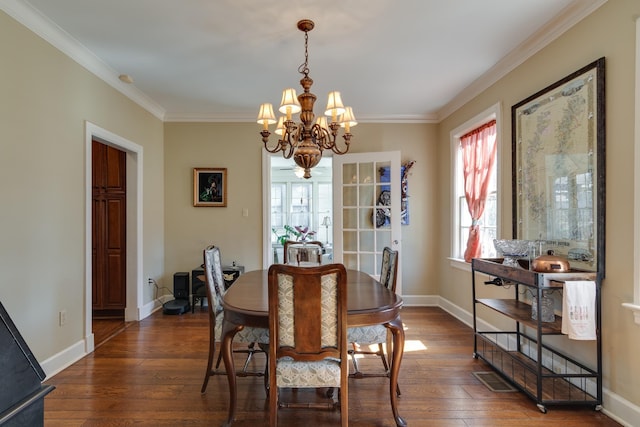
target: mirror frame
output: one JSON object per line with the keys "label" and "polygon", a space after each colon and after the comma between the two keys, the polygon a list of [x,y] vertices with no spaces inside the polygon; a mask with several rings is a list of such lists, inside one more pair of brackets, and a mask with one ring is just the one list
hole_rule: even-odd
{"label": "mirror frame", "polygon": [[[552,249],[559,255],[569,258],[572,269],[594,271],[603,279],[605,268],[605,57],[593,62],[518,103],[512,106],[512,157],[513,235],[515,239],[542,241],[545,249]],[[556,236],[551,227],[556,224],[562,224]],[[579,222],[579,217],[588,219]],[[587,213],[589,204],[592,209]]]}

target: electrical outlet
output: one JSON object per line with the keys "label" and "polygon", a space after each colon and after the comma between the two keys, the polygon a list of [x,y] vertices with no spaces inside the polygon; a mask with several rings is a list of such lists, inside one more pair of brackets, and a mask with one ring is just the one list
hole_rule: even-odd
{"label": "electrical outlet", "polygon": [[63,326],[66,324],[67,316],[67,311],[63,309],[59,313],[59,326]]}
{"label": "electrical outlet", "polygon": [[148,279],[148,283],[149,285],[153,285],[154,283],[154,279],[153,279],[149,277]]}

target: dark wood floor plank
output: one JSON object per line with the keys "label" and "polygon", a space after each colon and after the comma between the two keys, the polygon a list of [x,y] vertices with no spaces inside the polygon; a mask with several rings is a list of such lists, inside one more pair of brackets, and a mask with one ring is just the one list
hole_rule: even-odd
{"label": "dark wood floor plank", "polygon": [[[129,325],[96,349],[93,353],[46,381],[57,388],[45,398],[45,427],[135,427],[218,426],[225,422],[228,405],[228,387],[224,376],[212,377],[206,394],[200,394],[208,350],[208,320],[206,311],[197,308],[195,314],[167,315],[158,312],[140,322]],[[591,407],[549,406],[547,414],[542,414],[531,399],[519,392],[509,393],[492,393],[471,374],[475,371],[491,371],[490,367],[480,360],[473,359],[473,335],[471,329],[439,308],[421,308],[405,307],[402,316],[406,331],[406,350],[401,368],[399,410],[410,426],[470,427],[561,425],[565,427],[606,426],[620,425]],[[349,422],[352,427],[394,427],[388,399],[388,381],[384,378],[350,379],[349,388]],[[238,378],[238,414],[235,427],[267,426],[267,403],[262,377]],[[339,411],[282,409],[279,414],[280,426],[339,426]],[[283,398],[308,400],[325,398],[315,391],[283,392]],[[381,370],[382,365],[377,357],[367,356],[359,361],[361,371]],[[263,355],[257,355],[250,365],[251,370],[263,370],[265,360]],[[243,363],[243,355],[236,355],[236,367]]]}

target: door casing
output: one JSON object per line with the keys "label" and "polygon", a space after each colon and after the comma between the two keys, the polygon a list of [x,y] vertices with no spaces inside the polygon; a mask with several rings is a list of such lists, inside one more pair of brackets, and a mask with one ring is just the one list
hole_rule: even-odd
{"label": "door casing", "polygon": [[92,244],[91,240],[92,220],[92,172],[91,168],[92,160],[92,143],[93,139],[120,149],[126,152],[126,170],[128,186],[127,201],[128,210],[126,219],[127,227],[126,249],[127,253],[126,298],[125,321],[135,321],[140,320],[150,314],[152,310],[143,306],[143,223],[142,219],[143,209],[143,147],[139,145],[90,122],[86,121],[85,126],[85,309],[84,334],[85,352],[90,353],[95,349],[94,337],[92,331]]}

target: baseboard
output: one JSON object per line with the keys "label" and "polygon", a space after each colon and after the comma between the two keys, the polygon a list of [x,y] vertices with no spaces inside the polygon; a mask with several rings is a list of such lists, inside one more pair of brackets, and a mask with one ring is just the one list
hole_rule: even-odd
{"label": "baseboard", "polygon": [[454,304],[445,298],[439,297],[439,301],[438,306],[468,326],[473,328],[473,314],[470,312]]}
{"label": "baseboard", "polygon": [[640,406],[633,404],[620,396],[608,390],[603,388],[603,407],[602,412],[609,417],[626,427],[637,427],[640,425],[637,420],[640,420]]}
{"label": "baseboard", "polygon": [[[93,333],[89,333],[84,339],[73,344],[69,347],[47,359],[39,363],[49,379],[79,360],[94,351]],[[142,307],[138,311],[138,319],[141,320],[147,317],[156,311],[162,308],[162,304],[167,301],[173,298],[170,296],[162,297],[151,302]]]}
{"label": "baseboard", "polygon": [[430,306],[439,306],[439,296],[419,295],[402,295],[403,302],[403,306],[423,307]]}
{"label": "baseboard", "polygon": [[161,309],[163,304],[169,300],[174,299],[169,295],[163,296],[146,304],[140,308],[139,307],[138,314],[138,319],[141,320],[151,315],[156,311]]}
{"label": "baseboard", "polygon": [[[47,359],[41,362],[40,365],[49,379],[68,367],[88,354],[85,350],[85,340],[82,340],[75,343],[69,347]],[[91,333],[91,340],[93,336]]]}

